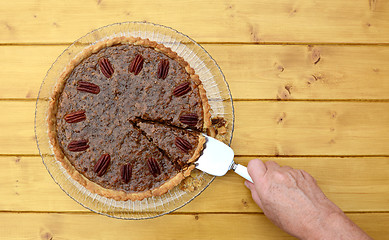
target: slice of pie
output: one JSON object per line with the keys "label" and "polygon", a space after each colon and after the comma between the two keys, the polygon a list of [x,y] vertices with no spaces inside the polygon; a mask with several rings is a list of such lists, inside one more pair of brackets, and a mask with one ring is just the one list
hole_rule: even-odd
{"label": "slice of pie", "polygon": [[48,114],[49,136],[56,158],[60,161],[71,177],[80,183],[93,193],[118,200],[141,200],[147,197],[161,195],[180,183],[194,168],[193,162],[199,157],[205,141],[199,132],[205,132],[211,127],[210,110],[205,91],[200,80],[188,63],[169,48],[146,39],[127,37],[117,37],[93,45],[87,48],[68,64],[59,78],[52,97]]}
{"label": "slice of pie", "polygon": [[160,149],[171,159],[177,164],[181,166],[184,166],[197,160],[202,149],[202,144],[199,145],[198,143],[205,143],[205,137],[200,133],[166,125],[154,122],[142,122],[140,121],[136,123],[138,128],[142,131],[147,138],[151,141]]}

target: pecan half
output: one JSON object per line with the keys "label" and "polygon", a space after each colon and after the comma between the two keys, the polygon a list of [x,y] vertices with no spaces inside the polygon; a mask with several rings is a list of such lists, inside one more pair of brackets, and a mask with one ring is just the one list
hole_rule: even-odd
{"label": "pecan half", "polygon": [[80,80],[78,83],[77,90],[86,92],[94,94],[98,94],[100,91],[100,90],[99,86],[90,82]]}
{"label": "pecan half", "polygon": [[180,137],[176,137],[175,140],[175,145],[181,150],[186,153],[187,153],[193,148],[191,144],[186,140]]}
{"label": "pecan half", "polygon": [[86,119],[85,111],[84,110],[81,110],[73,112],[67,114],[64,118],[67,123],[75,123],[80,122]]}
{"label": "pecan half", "polygon": [[126,183],[127,183],[131,180],[132,168],[129,164],[125,164],[127,165],[122,165],[121,170],[121,179]]}
{"label": "pecan half", "polygon": [[217,118],[213,118],[211,119],[212,125],[215,125],[213,126],[220,128],[218,127],[226,126],[226,120],[224,118],[220,117],[215,117]]}
{"label": "pecan half", "polygon": [[158,67],[158,71],[157,74],[158,78],[165,79],[167,76],[169,69],[169,61],[166,59],[162,59],[164,60],[160,60]]}
{"label": "pecan half", "polygon": [[180,116],[180,118],[179,118],[181,122],[190,126],[196,126],[198,122],[198,116],[195,114],[189,113],[191,114],[185,114]]}
{"label": "pecan half", "polygon": [[191,90],[190,83],[188,82],[184,82],[186,83],[183,83],[177,86],[173,91],[173,95],[177,97],[183,96],[184,95],[190,91]]}
{"label": "pecan half", "polygon": [[147,162],[148,167],[151,174],[155,177],[156,177],[161,174],[160,166],[159,166],[157,162],[154,158],[150,157]]}
{"label": "pecan half", "polygon": [[111,64],[107,58],[102,57],[102,58],[99,59],[98,63],[100,67],[100,70],[105,77],[109,78],[113,75],[114,71],[114,70]]}
{"label": "pecan half", "polygon": [[110,155],[108,154],[103,154],[95,165],[94,167],[94,171],[97,175],[97,176],[101,177],[106,171],[107,170],[110,163]]}
{"label": "pecan half", "polygon": [[142,55],[139,54],[137,55],[136,56],[131,63],[129,67],[129,71],[135,74],[136,75],[138,75],[142,69],[143,67],[143,65],[144,59]]}
{"label": "pecan half", "polygon": [[79,152],[84,151],[89,148],[88,141],[88,140],[83,139],[81,140],[75,140],[71,141],[68,145],[68,150],[74,152]]}

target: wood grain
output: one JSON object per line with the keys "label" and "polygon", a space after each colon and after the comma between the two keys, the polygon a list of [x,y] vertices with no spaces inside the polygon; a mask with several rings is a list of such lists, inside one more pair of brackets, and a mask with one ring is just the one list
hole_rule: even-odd
{"label": "wood grain", "polygon": [[[310,173],[316,180],[328,198],[335,202],[343,211],[350,212],[360,211],[367,212],[389,211],[389,158],[368,158],[263,158],[263,160],[274,160],[282,166],[287,165],[294,168],[303,169]],[[0,211],[34,211],[57,212],[90,212],[67,196],[51,178],[44,166],[40,157],[8,157],[2,156],[0,160],[0,197]],[[190,203],[177,211],[184,213],[230,212],[239,213],[256,213],[261,211],[252,200],[250,193],[243,185],[243,179],[231,172],[225,176],[217,178],[203,193]],[[236,162],[246,165],[251,158],[236,158]]]}
{"label": "wood grain", "polygon": [[[302,100],[311,99],[320,100],[324,99],[343,100],[347,99],[356,100],[372,100],[389,99],[389,84],[386,77],[389,73],[389,47],[377,46],[343,46],[271,45],[224,45],[202,44],[211,54],[221,67],[229,84],[233,98],[242,100],[265,99],[285,99]],[[0,53],[6,61],[0,61],[0,78],[9,80],[3,82],[0,91],[0,99],[13,99],[36,98],[41,83],[46,73],[59,54],[68,46],[66,45],[58,46],[0,46]],[[9,79],[18,79],[13,82]]]}
{"label": "wood grain", "polygon": [[85,1],[81,4],[75,0],[60,2],[54,0],[38,1],[32,2],[25,0],[12,2],[0,1],[0,43],[47,43],[72,42],[92,30],[113,23],[133,20],[154,22],[172,27],[190,36],[200,42],[318,42],[331,43],[335,42],[344,43],[389,43],[389,11],[389,3],[385,1],[374,1],[373,7],[367,0],[345,1],[330,0],[326,1],[296,1],[292,2],[287,0],[277,1],[266,0],[262,1],[242,1],[236,0],[228,1],[218,0],[211,3],[207,1],[135,1],[129,2],[124,0],[106,1]]}
{"label": "wood grain", "polygon": [[[387,144],[389,140],[389,103],[383,102],[281,102],[254,101],[244,102],[236,101],[235,106],[236,122],[232,146],[236,155],[340,155],[389,155]],[[0,120],[0,154],[38,154],[34,134],[34,117],[35,103],[30,101],[0,101],[0,108],[5,114]]]}
{"label": "wood grain", "polygon": [[204,45],[220,65],[231,88],[233,98],[244,100],[252,99],[311,100],[327,99],[331,100],[360,99],[389,99],[389,84],[386,80],[389,73],[389,48],[380,46],[322,46],[286,45],[282,46],[274,45]]}
{"label": "wood grain", "polygon": [[389,138],[389,115],[385,111],[389,107],[388,103],[339,102],[254,102],[235,102],[236,111],[236,121],[235,130],[232,146],[237,155],[249,154],[270,155],[387,155],[389,149],[387,145]]}
{"label": "wood grain", "polygon": [[203,46],[220,65],[230,86],[235,108],[236,121],[232,147],[238,155],[236,161],[245,165],[255,156],[308,171],[314,176],[327,196],[348,213],[349,217],[375,239],[385,239],[389,234],[389,149],[387,145],[389,138],[389,27],[389,1],[370,0],[338,1],[281,0],[241,1],[237,0],[195,1],[145,1],[107,0],[67,1],[45,0],[21,1],[0,1],[0,83],[0,199],[1,239],[225,239],[294,239],[270,223],[253,201],[241,178],[233,173],[216,179],[207,190],[189,204],[173,213],[156,219],[140,221],[125,221],[104,217],[86,210],[66,195],[51,178],[38,155],[34,134],[34,121],[35,99],[44,76],[58,55],[72,42],[94,29],[117,22],[132,21],[147,21],[169,26],[188,35]]}
{"label": "wood grain", "polygon": [[35,103],[31,101],[24,102],[8,101],[0,101],[0,110],[4,113],[0,118],[0,140],[0,153],[7,154],[39,154],[35,140],[34,125]]}
{"label": "wood grain", "polygon": [[[29,239],[126,239],[172,239],[275,239],[296,239],[283,232],[272,224],[263,214],[209,214],[187,215],[168,215],[156,219],[135,221],[127,221],[109,218],[95,214],[88,214],[24,213],[17,214],[7,213],[0,213],[2,221],[2,235],[11,240],[16,239],[20,240]],[[372,237],[378,239],[389,234],[389,230],[386,224],[389,220],[389,214],[349,214],[347,215],[362,228]]]}

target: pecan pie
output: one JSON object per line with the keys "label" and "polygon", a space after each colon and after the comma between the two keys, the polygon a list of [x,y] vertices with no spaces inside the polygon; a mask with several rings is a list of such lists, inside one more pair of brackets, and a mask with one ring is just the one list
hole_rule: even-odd
{"label": "pecan pie", "polygon": [[127,37],[116,37],[89,46],[68,64],[59,78],[51,100],[48,114],[49,136],[56,157],[68,172],[70,176],[92,192],[117,200],[141,200],[147,197],[161,195],[180,183],[195,168],[193,163],[200,155],[206,139],[200,134],[211,128],[210,109],[204,89],[200,80],[188,63],[169,48],[146,39]]}

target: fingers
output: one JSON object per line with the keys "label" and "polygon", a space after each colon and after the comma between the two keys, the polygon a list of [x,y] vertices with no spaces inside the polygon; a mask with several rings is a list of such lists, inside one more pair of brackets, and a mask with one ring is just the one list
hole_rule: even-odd
{"label": "fingers", "polygon": [[248,164],[247,168],[248,172],[254,183],[256,182],[260,182],[261,180],[261,178],[263,178],[267,170],[267,168],[266,166],[261,160],[257,159],[252,159]]}
{"label": "fingers", "polygon": [[256,191],[254,184],[248,181],[244,181],[246,182],[244,183],[247,188],[251,191],[251,194],[253,199],[259,207],[263,210],[263,205],[261,200],[257,192]]}
{"label": "fingers", "polygon": [[306,179],[302,171],[304,170],[297,169],[296,172],[297,175],[301,178],[305,180],[306,180]]}
{"label": "fingers", "polygon": [[[275,170],[273,171],[278,171],[283,172],[295,178],[307,179],[308,177],[312,178],[308,173],[302,170],[298,169],[295,169],[289,166],[279,166],[276,162],[270,161],[269,161],[264,164],[267,166],[269,172]],[[304,172],[306,173],[304,175],[303,171]]]}
{"label": "fingers", "polygon": [[254,184],[246,180],[244,183],[244,184],[247,188],[251,190]]}
{"label": "fingers", "polygon": [[258,159],[252,159],[248,164],[247,169],[249,174],[253,181],[253,183],[249,182],[250,181],[245,181],[245,185],[250,189],[251,193],[253,199],[261,209],[263,209],[263,205],[257,190],[257,188],[261,188],[264,182],[264,177],[267,171],[267,167],[266,167],[265,163]]}
{"label": "fingers", "polygon": [[284,166],[280,168],[286,171],[292,171],[296,170],[289,166]]}
{"label": "fingers", "polygon": [[265,162],[265,164],[267,168],[267,169],[271,170],[275,170],[281,168],[276,162],[272,161],[269,161]]}
{"label": "fingers", "polygon": [[300,170],[301,174],[303,175],[306,180],[314,182],[316,184],[317,182],[316,181],[310,174],[303,170]]}

